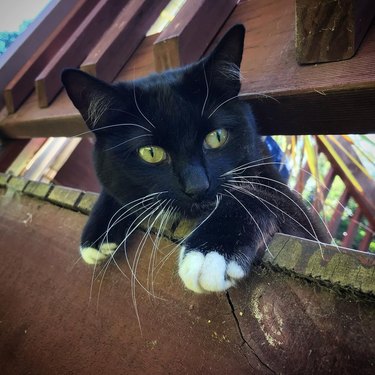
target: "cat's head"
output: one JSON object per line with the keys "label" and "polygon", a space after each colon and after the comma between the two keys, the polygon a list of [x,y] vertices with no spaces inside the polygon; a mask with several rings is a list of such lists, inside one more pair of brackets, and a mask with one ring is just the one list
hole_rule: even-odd
{"label": "cat's head", "polygon": [[254,121],[249,106],[240,101],[237,96],[240,90],[240,69],[245,31],[243,26],[237,25],[230,30],[208,56],[191,65],[157,74],[133,81],[108,84],[83,72],[73,69],[64,70],[62,80],[70,98],[96,137],[96,142],[94,154],[97,174],[104,188],[123,204],[149,194],[163,192],[163,199],[171,200],[174,207],[189,217],[203,214],[214,205],[225,181],[224,173],[258,157],[257,138]]}

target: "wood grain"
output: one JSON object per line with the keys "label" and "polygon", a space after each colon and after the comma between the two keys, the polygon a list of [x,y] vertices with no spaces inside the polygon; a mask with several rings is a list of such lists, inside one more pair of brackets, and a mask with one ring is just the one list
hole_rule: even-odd
{"label": "wood grain", "polygon": [[296,55],[297,61],[301,64],[305,64],[344,60],[353,57],[370,25],[375,14],[375,3],[371,0],[342,0],[338,1],[316,0],[296,0]]}
{"label": "wood grain", "polygon": [[[23,66],[34,53],[49,34],[52,33],[56,25],[63,20],[68,13],[74,6],[76,2],[75,0],[68,0],[62,1],[56,0],[52,0],[46,6],[22,34],[18,36],[14,42],[0,58],[0,94],[4,90],[5,86],[9,83],[18,70]],[[5,103],[1,94],[0,97],[0,110]]]}
{"label": "wood grain", "polygon": [[[325,286],[269,268],[255,267],[249,277],[236,288],[231,289],[228,293],[197,295],[183,289],[176,272],[176,257],[171,256],[153,280],[156,297],[150,296],[136,283],[135,292],[140,322],[139,326],[134,310],[131,283],[112,262],[104,273],[80,263],[77,250],[80,233],[87,216],[26,196],[11,195],[0,188],[0,252],[2,261],[0,265],[0,316],[2,331],[0,338],[0,359],[3,374],[31,373],[46,374],[58,373],[91,374],[101,373],[126,374],[249,374],[309,374],[324,373],[327,368],[333,374],[357,373],[372,374],[375,349],[373,340],[375,311],[373,304],[360,296],[350,296],[344,288],[336,290],[329,285]],[[290,265],[306,269],[330,263],[329,254],[323,260],[319,248],[314,248],[318,255],[304,265],[300,247],[287,238],[279,237],[283,253],[275,257],[281,265],[287,260],[288,248],[295,255],[289,258]],[[138,281],[147,286],[148,265],[153,242],[148,240],[142,253],[137,272]],[[164,250],[157,254],[158,261],[176,245],[163,240]],[[117,258],[118,267],[130,277],[130,271],[123,256]],[[137,232],[128,251],[131,263],[135,246],[143,235]],[[354,270],[353,263],[338,263],[342,270]],[[10,248],[18,249],[19,255],[15,257]],[[340,291],[349,298],[341,298]]]}
{"label": "wood grain", "polygon": [[89,54],[81,65],[81,69],[107,81],[112,81],[117,75],[120,70],[125,64],[144,38],[148,30],[152,25],[160,14],[164,7],[168,4],[168,0],[157,1],[155,0],[132,0],[123,8],[112,24]]}
{"label": "wood grain", "polygon": [[83,20],[94,5],[97,4],[98,0],[79,0],[70,12],[66,16],[56,27],[52,32],[47,34],[47,37],[39,47],[22,67],[15,75],[6,87],[4,91],[4,96],[7,109],[9,114],[14,113],[20,106],[27,97],[34,89],[34,80],[43,69],[58,51],[61,47]]}
{"label": "wood grain", "polygon": [[77,67],[84,59],[102,35],[121,9],[128,0],[100,0],[91,10],[87,16],[77,29],[71,35],[67,41],[62,45],[60,49],[45,67],[35,80],[36,89],[39,105],[42,108],[47,107],[61,89],[62,85],[60,78],[61,71],[67,67]]}
{"label": "wood grain", "polygon": [[159,36],[154,45],[154,59],[156,71],[161,71],[193,62],[201,57],[224,22],[237,4],[239,0],[220,0],[216,1],[214,6],[211,0],[192,0],[185,3],[176,16]]}

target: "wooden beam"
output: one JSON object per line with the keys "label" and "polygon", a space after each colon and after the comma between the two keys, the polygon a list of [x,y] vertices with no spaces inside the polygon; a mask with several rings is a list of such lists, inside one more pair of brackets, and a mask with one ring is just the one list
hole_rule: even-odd
{"label": "wooden beam", "polygon": [[322,0],[296,0],[296,21],[295,25],[296,43],[296,55],[297,61],[301,64],[307,64],[334,61],[339,61],[353,57],[359,46],[375,15],[375,4],[373,0],[342,0],[338,1]]}
{"label": "wooden beam", "polygon": [[214,5],[211,0],[190,0],[185,3],[173,20],[159,36],[154,45],[154,58],[156,71],[161,71],[169,68],[176,67],[193,62],[201,57],[224,22],[233,10],[239,0],[217,0]]}
{"label": "wooden beam", "polygon": [[62,70],[67,67],[77,67],[84,59],[111,23],[121,9],[128,0],[100,0],[98,4],[94,6],[88,15],[76,30],[72,34],[38,76],[35,81],[36,89],[39,105],[42,108],[47,107],[55,97],[62,87],[60,76]]}
{"label": "wooden beam", "polygon": [[144,38],[148,30],[152,25],[160,14],[164,7],[168,4],[168,0],[156,1],[140,0],[132,0],[123,8],[112,24],[89,54],[82,64],[81,69],[105,80],[110,81],[114,79]]}
{"label": "wooden beam", "polygon": [[59,50],[73,32],[82,22],[89,12],[92,6],[96,4],[99,0],[79,0],[69,13],[48,36],[39,47],[22,67],[15,75],[6,87],[4,91],[4,96],[7,109],[9,114],[14,113],[20,106],[27,97],[34,89],[34,81],[37,76]]}
{"label": "wooden beam", "polygon": [[[22,34],[18,36],[14,42],[0,58],[0,93],[1,93],[17,72],[32,56],[46,37],[52,33],[55,28],[75,5],[76,1],[72,0],[61,1],[59,0],[52,0],[41,12]],[[0,110],[4,104],[2,95],[0,95]]]}

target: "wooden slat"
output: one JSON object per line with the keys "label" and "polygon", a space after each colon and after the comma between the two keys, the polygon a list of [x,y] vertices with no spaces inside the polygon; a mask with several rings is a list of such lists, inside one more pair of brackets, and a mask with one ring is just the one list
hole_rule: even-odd
{"label": "wooden slat", "polygon": [[300,193],[302,193],[304,189],[307,182],[311,175],[311,172],[308,163],[306,162],[303,167],[299,170],[299,173],[297,177],[296,182],[294,189],[295,190]]}
{"label": "wooden slat", "polygon": [[168,0],[157,1],[139,0],[132,0],[125,6],[109,28],[97,44],[91,51],[81,66],[81,69],[107,81],[111,81],[115,78],[122,67],[127,62],[134,51],[139,45],[152,25],[160,14],[163,8],[168,4]]}
{"label": "wooden slat", "polygon": [[296,58],[299,63],[304,64],[337,61],[350,58],[355,54],[375,14],[375,4],[373,0],[344,0],[338,1],[316,0],[296,0]]}
{"label": "wooden slat", "polygon": [[322,186],[317,187],[317,193],[313,203],[314,208],[319,212],[324,206],[324,202],[329,192],[335,178],[336,174],[335,170],[331,167],[328,172],[324,179],[324,185]]}
{"label": "wooden slat", "polygon": [[350,218],[348,227],[345,235],[342,242],[342,246],[346,247],[351,248],[355,239],[362,215],[362,213],[360,207],[357,207],[353,216]]}
{"label": "wooden slat", "polygon": [[154,47],[154,53],[155,67],[158,72],[166,69],[183,65],[190,63],[200,58],[209,45],[215,35],[238,2],[238,0],[216,0],[214,6],[212,1],[208,0],[190,0],[185,3],[174,19],[161,34],[156,41]]}
{"label": "wooden slat", "polygon": [[58,52],[45,67],[41,73],[37,77],[35,82],[39,105],[41,107],[47,107],[62,87],[60,76],[62,70],[66,67],[76,67],[81,63],[116,16],[127,0],[100,0],[98,4],[93,8],[89,14],[64,44],[63,44]]}
{"label": "wooden slat", "polygon": [[37,75],[42,71],[44,67],[52,58],[83,20],[98,0],[79,0],[75,6],[55,29],[47,38],[17,73],[5,88],[4,95],[8,113],[14,113],[20,106],[27,96],[31,93],[34,88],[34,81]]}
{"label": "wooden slat", "polygon": [[[0,58],[0,94],[8,83],[22,66],[28,61],[44,40],[50,33],[52,33],[55,27],[68,13],[74,6],[77,0],[67,0],[63,1],[57,0],[52,0],[42,11],[21,35],[20,34],[8,49]],[[4,103],[2,95],[0,95],[0,110]]]}
{"label": "wooden slat", "polygon": [[373,240],[374,234],[374,230],[370,229],[372,228],[367,228],[364,236],[359,245],[359,250],[364,251],[368,251],[369,249],[370,244]]}
{"label": "wooden slat", "polygon": [[345,189],[340,198],[336,206],[335,210],[329,223],[328,224],[328,228],[331,234],[334,238],[337,236],[337,233],[342,217],[344,211],[350,198],[349,188],[345,188]]}

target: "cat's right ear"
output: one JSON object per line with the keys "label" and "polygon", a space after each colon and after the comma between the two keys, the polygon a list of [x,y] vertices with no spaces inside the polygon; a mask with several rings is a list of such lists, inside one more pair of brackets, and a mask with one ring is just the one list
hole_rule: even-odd
{"label": "cat's right ear", "polygon": [[114,90],[111,85],[84,72],[78,69],[72,69],[71,68],[63,70],[61,77],[62,82],[70,99],[81,114],[87,125],[91,129],[99,126],[101,118],[106,110],[110,107],[112,101],[115,96]]}

